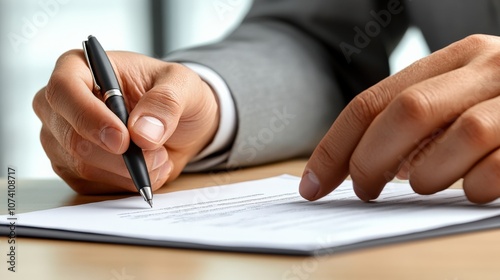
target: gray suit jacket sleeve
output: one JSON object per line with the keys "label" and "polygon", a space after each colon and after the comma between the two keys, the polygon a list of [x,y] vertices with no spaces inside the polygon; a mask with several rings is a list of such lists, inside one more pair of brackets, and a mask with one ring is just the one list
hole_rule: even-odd
{"label": "gray suit jacket sleeve", "polygon": [[[388,56],[404,33],[408,25],[403,7],[398,1],[352,0],[256,0],[244,21],[230,36],[218,43],[172,53],[165,59],[172,61],[195,62],[210,67],[224,78],[234,98],[238,116],[238,129],[225,168],[253,165],[295,157],[309,155],[347,102],[362,90],[389,75]],[[389,13],[388,3],[397,1],[398,13]]]}

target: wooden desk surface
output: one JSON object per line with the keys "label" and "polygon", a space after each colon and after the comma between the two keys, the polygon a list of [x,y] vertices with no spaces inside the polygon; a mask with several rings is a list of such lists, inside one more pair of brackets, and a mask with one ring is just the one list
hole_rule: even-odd
{"label": "wooden desk surface", "polygon": [[[488,279],[500,279],[500,229],[475,233],[465,234],[390,245],[317,257],[304,257],[220,252],[163,248],[26,238],[17,237],[17,273],[7,272],[7,237],[0,237],[0,279],[52,279],[103,279],[107,280],[158,279],[279,279],[294,280],[317,279],[437,279],[441,280]],[[103,196],[79,196],[72,192],[61,180],[19,180],[17,191],[17,209],[18,213],[55,207],[65,205],[73,205],[109,199]],[[178,180],[163,188],[161,192],[209,186],[262,178],[286,173],[300,176],[305,163],[302,159],[288,162],[218,174],[193,174],[181,176]],[[1,181],[0,214],[6,214],[6,183]]]}

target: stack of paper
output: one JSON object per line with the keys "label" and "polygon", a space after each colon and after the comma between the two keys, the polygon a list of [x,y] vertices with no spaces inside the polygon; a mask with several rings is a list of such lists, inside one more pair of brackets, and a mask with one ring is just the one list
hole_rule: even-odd
{"label": "stack of paper", "polygon": [[[139,196],[121,199],[26,213],[17,215],[17,235],[51,238],[174,247],[271,253],[302,254],[323,254],[388,243],[500,226],[500,201],[483,206],[474,205],[466,200],[462,190],[447,190],[432,196],[421,196],[413,193],[409,185],[390,183],[376,202],[364,203],[353,194],[351,181],[345,181],[336,191],[316,202],[305,201],[298,193],[299,178],[287,175],[236,184],[154,195],[154,208],[150,209]],[[7,216],[0,216],[1,232],[4,236],[9,233]]]}

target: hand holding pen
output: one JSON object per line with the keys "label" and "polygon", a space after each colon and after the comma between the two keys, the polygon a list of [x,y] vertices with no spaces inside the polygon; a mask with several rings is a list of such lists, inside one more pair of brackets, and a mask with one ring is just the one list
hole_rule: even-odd
{"label": "hand holding pen", "polygon": [[[100,95],[94,93],[94,83],[84,53],[80,50],[72,50],[62,55],[57,62],[48,84],[37,93],[33,102],[35,112],[42,122],[41,142],[55,172],[77,192],[83,194],[98,194],[128,192],[138,192],[122,156],[128,149],[131,143],[135,143],[143,153],[150,179],[152,192],[156,190],[179,175],[187,163],[211,142],[217,129],[219,119],[218,104],[210,87],[195,73],[182,65],[163,61],[135,53],[119,51],[107,52],[129,114],[126,124],[107,107]],[[103,93],[104,84],[100,85],[103,94],[117,86],[111,82]],[[114,96],[116,92],[112,91],[108,96],[108,100]]]}
{"label": "hand holding pen", "polygon": [[[108,108],[127,126],[128,120],[128,113],[119,83],[109,60],[103,48],[94,36],[89,36],[87,41],[82,42],[86,58],[91,72],[93,76],[94,88],[98,91]],[[140,194],[149,205],[153,208],[153,195],[148,171],[142,151],[133,141],[130,141],[128,149],[123,154],[124,161],[135,185]]]}

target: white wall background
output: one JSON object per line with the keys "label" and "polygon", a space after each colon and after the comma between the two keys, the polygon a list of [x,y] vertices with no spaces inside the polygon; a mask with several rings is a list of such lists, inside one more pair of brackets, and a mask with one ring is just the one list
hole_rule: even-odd
{"label": "white wall background", "polygon": [[[45,85],[49,78],[55,62],[59,55],[70,49],[81,48],[81,43],[90,34],[95,35],[106,49],[122,49],[152,55],[149,15],[149,1],[119,0],[22,0],[0,0],[0,82],[2,86],[0,108],[0,155],[2,155],[0,176],[5,176],[7,165],[15,166],[20,177],[25,178],[35,177],[40,178],[55,177],[49,162],[39,142],[40,122],[33,112],[31,105],[34,94]],[[167,32],[171,35],[167,45],[170,50],[217,40],[229,32],[244,16],[251,4],[251,0],[170,0]],[[393,72],[403,68],[410,63],[428,53],[418,30],[412,28],[391,61]]]}
{"label": "white wall background", "polygon": [[84,1],[70,0],[0,0],[0,9],[2,16],[0,28],[0,45],[2,72],[1,80],[2,90],[1,94],[2,102],[1,112],[2,130],[0,145],[3,166],[0,175],[5,176],[6,165],[16,166],[20,178],[31,177],[48,177],[55,176],[39,142],[40,122],[33,112],[31,104],[34,94],[47,83],[56,60],[60,54],[70,49],[81,48],[81,43],[90,34],[97,36],[103,45],[110,49],[127,49],[139,52],[149,51],[149,46],[143,42],[149,41],[149,33],[145,33],[148,22],[139,20],[130,20],[130,18],[144,19],[149,11],[142,1],[124,0],[88,0]]}

